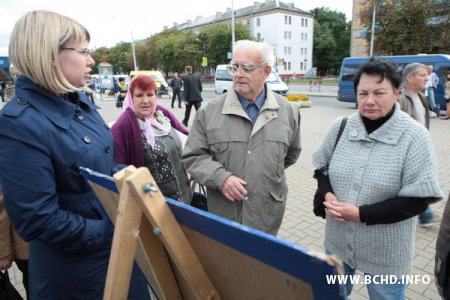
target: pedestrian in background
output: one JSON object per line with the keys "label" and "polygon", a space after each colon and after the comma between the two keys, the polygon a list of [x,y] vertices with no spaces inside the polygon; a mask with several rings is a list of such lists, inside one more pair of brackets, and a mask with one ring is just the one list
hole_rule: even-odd
{"label": "pedestrian in background", "polygon": [[174,108],[175,99],[178,98],[178,108],[181,108],[181,95],[182,81],[179,77],[179,75],[176,71],[174,74],[174,78],[170,81],[170,86],[172,89],[173,94],[172,97],[171,107]]}
{"label": "pedestrian in background", "polygon": [[433,71],[434,69],[433,65],[429,65],[425,67],[427,67],[428,79],[426,89],[427,87],[427,93],[428,107],[430,111],[430,116],[433,117],[440,117],[440,108],[437,103],[436,105],[435,96],[435,90],[437,87],[439,80],[437,74]]}
{"label": "pedestrian in background", "polygon": [[182,160],[188,172],[201,184],[207,187],[208,203],[208,211],[220,216],[271,234],[276,235],[280,227],[285,209],[288,190],[286,180],[285,169],[296,162],[301,152],[300,137],[300,112],[281,96],[271,91],[265,80],[271,73],[275,58],[272,47],[268,44],[245,40],[236,42],[229,70],[233,76],[234,89],[216,98],[197,113],[189,134]]}
{"label": "pedestrian in background", "polygon": [[446,116],[442,117],[443,120],[447,120],[450,119],[450,72],[449,70],[446,74],[444,86],[444,92],[445,92],[444,96],[446,103]]}
{"label": "pedestrian in background", "polygon": [[16,232],[12,226],[4,206],[4,198],[2,189],[0,184],[0,271],[4,271],[10,268],[13,262],[14,261],[22,274],[22,282],[26,291],[27,299],[30,299],[29,292],[28,277],[28,245]]}
{"label": "pedestrian in background", "polygon": [[[422,91],[429,81],[429,67],[419,63],[411,63],[404,67],[402,74],[402,81],[401,92],[398,100],[401,109],[422,125],[429,131],[430,119],[430,114],[428,110],[428,103],[426,98],[420,93]],[[426,210],[419,215],[419,222],[421,226],[430,226],[435,224],[439,224],[441,219],[435,214],[433,212],[431,207],[427,206]]]}
{"label": "pedestrian in background", "polygon": [[450,192],[447,201],[444,208],[442,221],[440,225],[439,231],[436,242],[435,259],[435,280],[436,284],[439,294],[442,298],[447,300],[450,299],[450,233]]}
{"label": "pedestrian in background", "polygon": [[202,89],[202,84],[199,77],[192,73],[192,66],[186,66],[185,69],[186,74],[182,79],[184,91],[185,105],[186,106],[185,111],[185,116],[182,122],[186,127],[188,127],[191,110],[194,105],[197,112],[200,108],[203,99],[201,95]]}
{"label": "pedestrian in background", "polygon": [[120,76],[118,80],[119,82],[117,86],[117,92],[116,107],[121,108],[123,107],[123,102],[126,96],[128,89],[127,85],[125,82],[125,78],[121,77]]}
{"label": "pedestrian in background", "polygon": [[[99,299],[103,297],[114,227],[88,182],[80,174],[79,167],[85,167],[104,174],[112,175],[115,168],[113,139],[110,130],[82,90],[95,63],[89,53],[90,34],[86,28],[73,19],[48,11],[31,11],[20,18],[13,28],[9,45],[9,54],[11,61],[21,74],[16,81],[16,95],[0,112],[0,179],[3,189],[6,209],[11,222],[20,236],[29,243],[29,286],[31,299]],[[135,265],[130,285],[129,299],[149,299],[148,286],[139,268]]]}
{"label": "pedestrian in background", "polygon": [[[371,60],[359,68],[354,81],[354,86],[358,104],[358,111],[349,116],[339,142],[335,145],[342,118],[335,120],[318,150],[313,155],[313,163],[324,203],[326,214],[325,246],[326,252],[336,256],[344,263],[345,275],[354,275],[358,269],[372,280],[367,286],[369,299],[405,299],[405,284],[398,282],[374,283],[373,276],[394,275],[398,278],[411,273],[417,215],[431,203],[439,200],[444,196],[438,184],[436,155],[431,138],[427,130],[401,110],[397,102],[401,80],[397,65],[389,61]],[[353,286],[349,279],[345,287],[349,296]]]}

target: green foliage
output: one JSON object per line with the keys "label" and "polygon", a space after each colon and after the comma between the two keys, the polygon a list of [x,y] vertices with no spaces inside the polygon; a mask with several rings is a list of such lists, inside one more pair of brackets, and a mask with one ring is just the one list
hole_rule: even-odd
{"label": "green foliage", "polygon": [[350,22],[346,22],[345,14],[337,11],[332,11],[328,8],[321,7],[311,11],[315,14],[313,49],[314,49],[313,58],[314,66],[317,67],[319,74],[325,73],[332,74],[337,74],[343,58],[349,56],[351,29]]}
{"label": "green foliage", "polygon": [[[135,41],[136,62],[140,70],[149,70],[153,69],[161,70],[167,74],[170,72],[175,72],[183,73],[185,65],[192,65],[196,71],[201,69],[201,61],[204,50],[208,60],[208,66],[215,66],[219,64],[228,63],[227,53],[231,51],[231,30],[230,26],[222,24],[216,24],[206,28],[198,35],[191,31],[181,31],[174,29],[166,30],[151,37],[143,41]],[[133,56],[131,43],[120,43],[111,48],[99,48],[91,54],[97,64],[104,61],[111,63],[114,67],[114,72],[127,73],[134,69]],[[247,39],[251,39],[250,31],[243,24],[236,24],[235,29],[235,36],[236,40]],[[203,46],[203,41],[205,44],[205,50]]]}
{"label": "green foliage", "polygon": [[[427,0],[407,0],[385,1],[381,2],[378,0],[376,7],[376,23],[374,45],[374,55],[394,55],[428,53],[446,53],[450,52],[450,40],[449,42],[450,23],[449,8],[445,1]],[[366,0],[362,3],[364,8],[361,12],[361,23],[368,28],[372,28],[372,20],[373,8],[371,0]],[[371,33],[369,32],[366,37],[368,44],[370,44]]]}

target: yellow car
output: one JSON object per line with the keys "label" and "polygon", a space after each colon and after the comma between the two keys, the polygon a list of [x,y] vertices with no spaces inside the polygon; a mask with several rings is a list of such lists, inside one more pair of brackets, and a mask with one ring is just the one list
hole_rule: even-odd
{"label": "yellow car", "polygon": [[133,78],[133,76],[141,75],[145,75],[150,77],[155,81],[157,89],[158,97],[160,97],[165,94],[170,96],[169,93],[168,83],[166,81],[164,77],[160,71],[148,70],[141,70],[139,71],[131,71],[130,73],[130,77]]}

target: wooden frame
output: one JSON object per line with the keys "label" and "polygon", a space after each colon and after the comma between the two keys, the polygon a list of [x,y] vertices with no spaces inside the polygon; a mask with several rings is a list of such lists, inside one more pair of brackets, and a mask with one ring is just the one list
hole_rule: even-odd
{"label": "wooden frame", "polygon": [[299,246],[264,233],[196,209],[171,199],[164,199],[146,168],[127,167],[112,178],[83,168],[82,173],[89,181],[111,219],[115,224],[115,231],[105,288],[104,299],[126,299],[134,260],[138,263],[152,288],[159,299],[336,299],[345,299],[344,286],[337,284],[328,284],[326,280],[327,275],[343,274],[339,263],[326,255],[309,251]]}

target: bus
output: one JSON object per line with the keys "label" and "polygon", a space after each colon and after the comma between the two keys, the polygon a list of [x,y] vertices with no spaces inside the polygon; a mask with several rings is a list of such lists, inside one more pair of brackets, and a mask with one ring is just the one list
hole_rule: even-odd
{"label": "bus", "polygon": [[[413,63],[421,63],[425,65],[432,65],[434,68],[434,72],[439,76],[439,82],[435,92],[435,98],[436,104],[439,104],[440,108],[445,110],[446,104],[444,97],[444,87],[446,78],[446,74],[450,69],[450,55],[440,54],[432,54],[428,55],[424,54],[425,55],[414,55],[392,56],[381,56],[376,58],[389,59],[399,65],[400,71],[408,64]],[[356,96],[354,90],[353,81],[357,71],[362,64],[368,61],[371,57],[348,57],[343,60],[340,71],[338,86],[338,99],[339,101],[356,103]]]}

